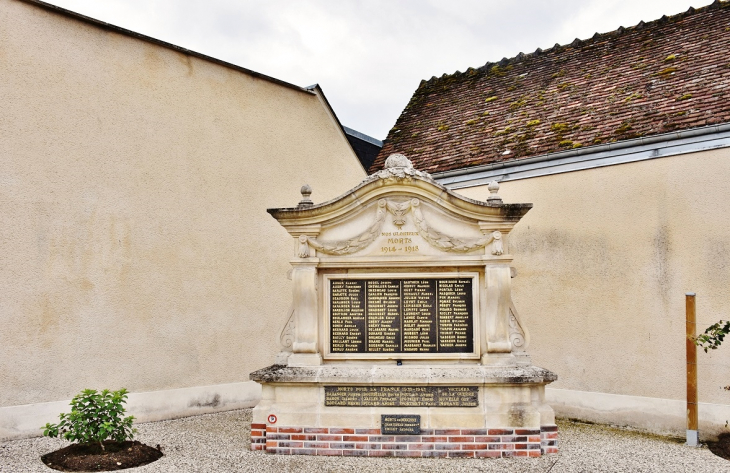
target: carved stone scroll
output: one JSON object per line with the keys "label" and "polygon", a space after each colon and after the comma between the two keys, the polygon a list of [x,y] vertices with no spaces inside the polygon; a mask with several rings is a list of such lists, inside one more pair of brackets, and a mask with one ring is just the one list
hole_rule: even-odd
{"label": "carved stone scroll", "polygon": [[519,320],[519,316],[513,303],[511,303],[509,308],[510,314],[509,322],[510,334],[510,340],[512,344],[514,352],[525,352],[529,342],[529,334]]}
{"label": "carved stone scroll", "polygon": [[293,344],[294,338],[294,307],[292,303],[288,311],[288,318],[280,334],[280,344],[286,349],[291,350]]}

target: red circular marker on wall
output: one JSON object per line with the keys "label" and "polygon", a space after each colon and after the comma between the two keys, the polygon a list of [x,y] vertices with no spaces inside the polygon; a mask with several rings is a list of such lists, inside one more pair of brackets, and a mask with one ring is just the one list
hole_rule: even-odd
{"label": "red circular marker on wall", "polygon": [[274,424],[277,422],[277,418],[275,415],[271,414],[268,417],[268,421],[270,424]]}

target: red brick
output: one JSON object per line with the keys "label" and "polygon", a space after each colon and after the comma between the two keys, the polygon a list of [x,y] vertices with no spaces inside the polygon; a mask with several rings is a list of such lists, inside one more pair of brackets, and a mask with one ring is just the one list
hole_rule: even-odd
{"label": "red brick", "polygon": [[547,425],[545,426],[541,426],[541,432],[556,432],[559,430],[558,429],[557,425]]}
{"label": "red brick", "polygon": [[272,448],[274,448],[278,446],[278,441],[272,440],[267,440],[267,441],[265,445],[267,449]]}
{"label": "red brick", "polygon": [[513,430],[511,429],[488,429],[488,435],[513,435]]}
{"label": "red brick", "polygon": [[541,452],[538,450],[530,450],[529,452],[528,450],[529,457],[539,457],[541,456]]}
{"label": "red brick", "polygon": [[542,432],[541,431],[540,429],[515,429],[514,434],[517,435],[538,435]]}
{"label": "red brick", "polygon": [[558,437],[558,433],[556,432],[546,432],[548,433],[543,433],[542,436],[543,439],[557,439]]}
{"label": "red brick", "polygon": [[486,445],[489,450],[504,450],[511,449],[511,447],[509,444],[499,443],[490,443]]}
{"label": "red brick", "polygon": [[527,457],[529,453],[525,450],[508,450],[502,452],[502,456],[505,457]]}
{"label": "red brick", "polygon": [[473,458],[475,453],[474,451],[449,451],[448,453],[448,457],[451,458]]}
{"label": "red brick", "polygon": [[266,439],[269,440],[290,440],[290,434],[267,433]]}
{"label": "red brick", "polygon": [[487,433],[487,429],[461,429],[461,435],[486,435]]}
{"label": "red brick", "polygon": [[313,441],[317,440],[317,435],[311,434],[292,434],[291,436],[291,440],[302,440]]}
{"label": "red brick", "polygon": [[434,451],[422,451],[422,452],[421,456],[425,458],[431,457],[432,458],[446,458],[448,455],[448,451],[438,451],[432,450]]}
{"label": "red brick", "polygon": [[476,451],[474,455],[478,458],[500,458],[501,456],[501,451],[489,450],[484,450],[480,451]]}
{"label": "red brick", "polygon": [[408,451],[398,450],[396,451],[395,452],[395,456],[398,457],[421,457],[423,452],[419,451]]}
{"label": "red brick", "polygon": [[253,444],[252,446],[251,444],[251,449],[255,451],[260,451],[265,450],[265,444]]}
{"label": "red brick", "polygon": [[368,451],[366,450],[343,450],[343,456],[368,456]]}
{"label": "red brick", "polygon": [[459,429],[435,429],[434,434],[435,435],[459,435],[461,434],[461,430]]}
{"label": "red brick", "polygon": [[278,432],[281,433],[302,433],[302,428],[300,427],[279,427]]}
{"label": "red brick", "polygon": [[541,441],[541,437],[538,435],[536,436],[528,436],[528,442],[539,442]]}
{"label": "red brick", "polygon": [[422,441],[425,442],[447,442],[449,437],[445,436],[438,436],[432,435],[434,436],[422,436]]}
{"label": "red brick", "polygon": [[434,444],[432,443],[409,443],[408,445],[408,449],[411,450],[433,450],[434,448]]}
{"label": "red brick", "polygon": [[435,443],[433,447],[437,450],[459,450],[460,448],[460,444],[454,443]]}
{"label": "red brick", "polygon": [[509,443],[522,442],[522,443],[527,442],[527,437],[525,436],[501,436],[501,441],[505,443]]}
{"label": "red brick", "polygon": [[357,434],[378,435],[381,433],[380,429],[356,429],[355,432]]}
{"label": "red brick", "polygon": [[455,442],[459,443],[474,442],[474,437],[472,436],[450,436],[449,438],[449,442]]}
{"label": "red brick", "polygon": [[328,449],[317,449],[317,455],[326,456],[342,456],[342,450]]}
{"label": "red brick", "polygon": [[251,437],[264,437],[265,435],[264,431],[260,431],[252,430],[251,433]]}
{"label": "red brick", "polygon": [[335,428],[331,427],[330,429],[330,433],[333,434],[354,434],[354,429],[350,428]]}
{"label": "red brick", "polygon": [[521,443],[523,444],[517,443],[512,447],[516,450],[527,450],[527,444]]}
{"label": "red brick", "polygon": [[344,435],[343,437],[343,441],[360,442],[366,442],[369,440],[367,435]]}
{"label": "red brick", "polygon": [[342,441],[342,436],[340,435],[336,435],[321,434],[317,435],[317,440],[320,441]]}
{"label": "red brick", "polygon": [[371,449],[381,449],[381,444],[375,443],[356,443],[355,446],[356,449],[370,450]]}
{"label": "red brick", "polygon": [[336,442],[332,442],[331,444],[330,442],[330,448],[335,449],[355,449],[355,443],[350,442],[346,443],[340,442],[341,443]]}
{"label": "red brick", "polygon": [[297,448],[293,448],[295,449],[292,449],[291,453],[297,455],[316,455],[317,453],[317,449]]}
{"label": "red brick", "polygon": [[475,442],[497,443],[501,442],[501,441],[500,437],[496,436],[475,436]]}
{"label": "red brick", "polygon": [[545,454],[551,454],[558,453],[558,448],[556,447],[546,447],[543,449]]}
{"label": "red brick", "polygon": [[329,429],[325,427],[308,427],[303,429],[303,433],[314,433],[318,434],[322,433],[326,434],[329,433]]}
{"label": "red brick", "polygon": [[527,447],[528,450],[538,450],[541,448],[541,444],[528,444]]}
{"label": "red brick", "polygon": [[303,448],[303,442],[285,441],[279,441],[278,443],[278,447],[289,448]]}
{"label": "red brick", "polygon": [[466,444],[461,444],[461,449],[464,450],[486,450],[489,444],[485,443],[464,443]]}
{"label": "red brick", "polygon": [[395,456],[395,451],[391,450],[369,450],[368,452],[368,456],[373,457],[391,457]]}
{"label": "red brick", "polygon": [[278,454],[287,454],[285,455],[291,454],[291,449],[287,448],[275,448],[269,449],[267,446],[267,453]]}
{"label": "red brick", "polygon": [[276,428],[278,427],[271,426],[267,426],[266,428],[266,432],[269,433],[276,433],[278,429]]}
{"label": "red brick", "polygon": [[408,448],[408,444],[402,443],[384,443],[380,446],[385,450],[405,450]]}
{"label": "red brick", "polygon": [[251,429],[256,429],[265,430],[266,428],[266,424],[264,423],[252,423],[251,425]]}
{"label": "red brick", "polygon": [[327,442],[304,442],[304,448],[305,448],[325,449],[330,448],[330,444]]}

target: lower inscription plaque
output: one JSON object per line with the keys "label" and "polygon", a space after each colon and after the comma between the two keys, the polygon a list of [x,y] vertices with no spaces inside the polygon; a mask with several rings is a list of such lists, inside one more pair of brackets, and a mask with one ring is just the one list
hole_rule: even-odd
{"label": "lower inscription plaque", "polygon": [[474,386],[325,386],[325,406],[372,407],[478,407],[478,387]]}
{"label": "lower inscription plaque", "polygon": [[386,435],[417,435],[421,433],[420,424],[420,415],[387,414],[389,415],[381,415],[381,434]]}

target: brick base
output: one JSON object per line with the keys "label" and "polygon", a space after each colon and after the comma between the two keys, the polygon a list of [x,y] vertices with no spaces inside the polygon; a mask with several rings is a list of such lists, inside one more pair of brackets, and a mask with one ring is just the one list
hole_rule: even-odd
{"label": "brick base", "polygon": [[422,429],[420,435],[381,435],[380,428],[371,429],[324,427],[278,427],[254,422],[251,427],[251,449],[277,454],[323,455],[338,456],[475,458],[494,457],[534,457],[558,452],[557,441],[558,433],[556,425],[543,426],[539,429],[512,428],[498,429]]}

